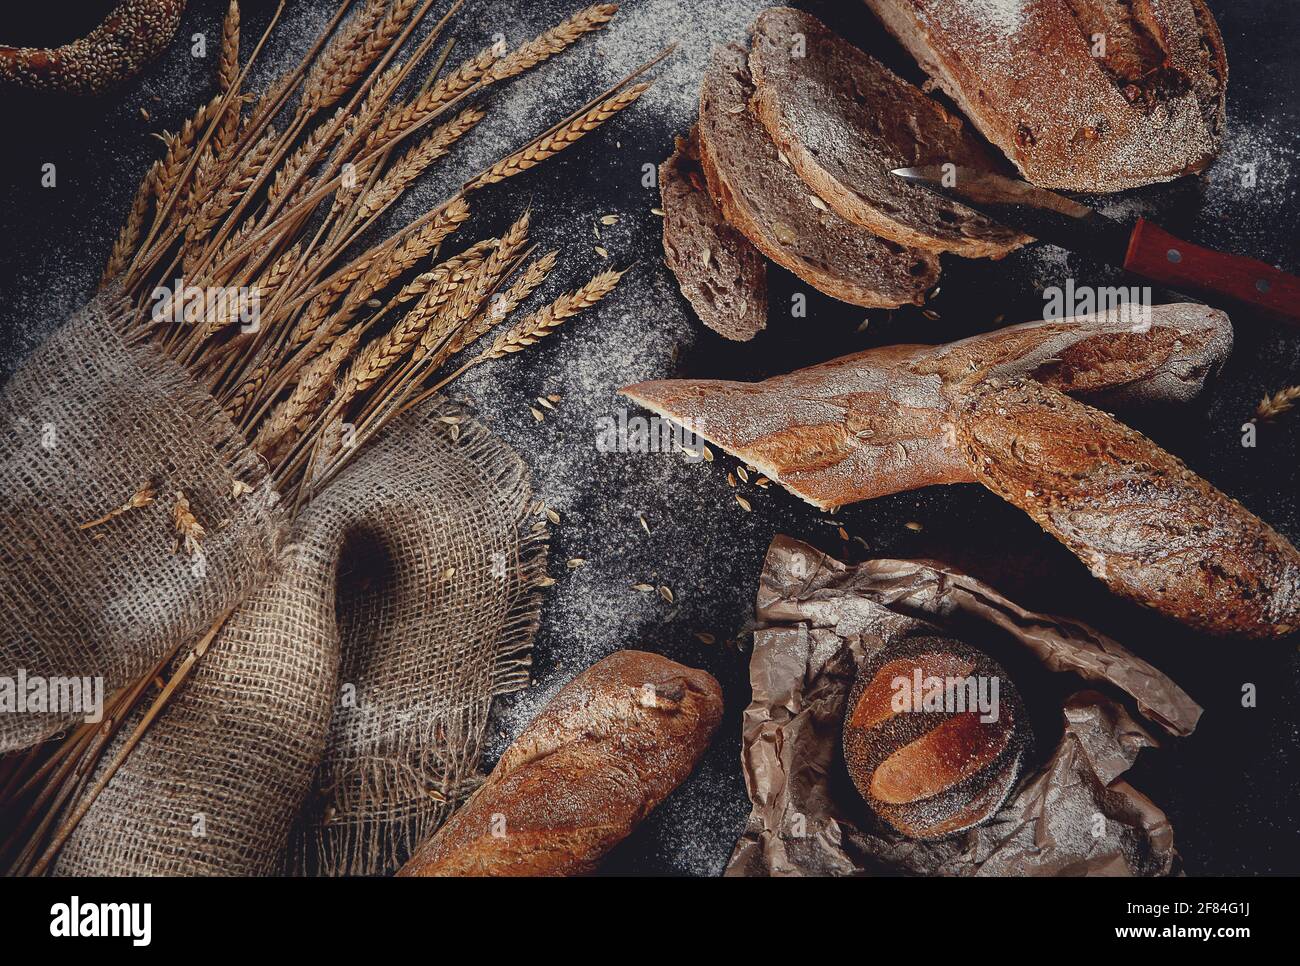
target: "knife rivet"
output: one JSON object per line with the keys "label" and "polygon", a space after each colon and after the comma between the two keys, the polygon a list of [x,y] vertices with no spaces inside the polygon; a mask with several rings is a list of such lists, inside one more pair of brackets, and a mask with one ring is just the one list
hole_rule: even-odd
{"label": "knife rivet", "polygon": [[1258,279],[1255,284],[1256,289],[1261,293],[1266,293],[1270,291],[1271,285],[1269,281],[1265,279]]}
{"label": "knife rivet", "polygon": [[1181,252],[1176,249],[1169,249],[1167,254],[1168,260],[1172,263],[1177,263],[1181,262],[1182,258]]}

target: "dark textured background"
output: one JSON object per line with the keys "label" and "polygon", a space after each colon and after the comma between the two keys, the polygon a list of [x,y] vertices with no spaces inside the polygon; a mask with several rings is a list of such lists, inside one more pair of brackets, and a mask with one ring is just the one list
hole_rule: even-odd
{"label": "dark textured background", "polygon": [[[1116,283],[1112,272],[1042,245],[997,263],[949,259],[931,319],[914,310],[865,313],[810,292],[807,319],[789,319],[790,295],[805,286],[774,271],[770,327],[749,345],[730,344],[701,328],[661,262],[656,193],[641,186],[641,165],[659,161],[691,119],[694,91],[710,45],[740,38],[761,4],[755,0],[628,0],[613,29],[496,97],[480,146],[448,162],[460,176],[562,116],[671,39],[683,45],[641,105],[571,153],[481,199],[467,240],[500,230],[530,200],[536,211],[534,237],[565,259],[550,292],[588,277],[603,264],[591,247],[601,243],[618,265],[636,264],[618,295],[532,353],[486,369],[456,387],[530,463],[541,495],[564,515],[554,537],[552,571],[557,577],[536,644],[536,685],[502,702],[491,744],[494,756],[556,689],[603,653],[639,645],[712,670],[728,694],[726,721],[703,767],[610,859],[610,871],[718,873],[749,810],[737,761],[740,715],[748,699],[744,632],[764,551],[773,534],[784,531],[857,559],[862,545],[843,546],[828,518],[780,491],[748,490],[756,512],[742,513],[725,481],[730,459],[696,466],[677,456],[600,454],[594,449],[595,419],[619,409],[618,386],[667,375],[756,378],[874,345],[902,341],[941,341],[1040,316],[1045,285]],[[934,556],[962,565],[1028,606],[1080,616],[1097,624],[1172,675],[1207,709],[1196,735],[1144,754],[1128,778],[1168,812],[1189,874],[1300,873],[1296,825],[1300,661],[1295,640],[1270,644],[1208,640],[1109,597],[1074,558],[1017,511],[975,486],[903,494],[848,508],[833,517],[879,555]],[[7,375],[26,351],[90,293],[138,179],[158,151],[149,133],[176,126],[210,90],[212,62],[195,59],[180,39],[164,59],[126,89],[94,102],[0,95],[5,202],[0,208],[0,373]],[[1294,5],[1286,0],[1210,0],[1225,35],[1231,68],[1228,145],[1208,174],[1106,200],[1115,214],[1154,213],[1168,229],[1296,270],[1300,49]],[[1300,540],[1296,493],[1300,411],[1260,427],[1257,447],[1241,446],[1241,428],[1261,395],[1300,381],[1300,337],[1237,313],[1237,347],[1228,368],[1200,404],[1171,413],[1135,415],[1132,421],[1294,540]],[[516,43],[579,5],[565,0],[476,2],[458,20],[462,54],[500,33]],[[805,4],[913,80],[919,72],[856,2]],[[45,13],[0,15],[0,41],[64,40],[103,4],[68,4],[53,26]],[[287,23],[269,64],[279,68],[306,45],[333,4],[292,0]],[[192,0],[180,35],[215,31],[224,3]],[[445,196],[452,173],[431,176],[396,216],[410,217]],[[535,425],[528,401],[551,391],[565,396],[557,412]],[[638,580],[671,585],[675,604],[629,590]],[[272,4],[248,0],[246,37],[268,17]],[[58,164],[58,188],[39,187],[41,163]],[[1258,708],[1241,708],[1241,689],[1248,681],[1258,688]],[[598,218],[619,212],[621,221],[594,239]],[[1256,164],[1257,186],[1240,185],[1243,164]],[[588,565],[570,574],[562,562],[579,555]],[[714,633],[719,643],[703,645],[696,631]]]}

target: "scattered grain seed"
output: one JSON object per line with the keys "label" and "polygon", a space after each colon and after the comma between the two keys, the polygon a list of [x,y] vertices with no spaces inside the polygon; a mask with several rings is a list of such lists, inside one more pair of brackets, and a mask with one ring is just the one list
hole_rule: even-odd
{"label": "scattered grain seed", "polygon": [[738,504],[747,512],[752,512],[752,506],[749,501],[740,495],[736,493],[735,498]]}
{"label": "scattered grain seed", "polygon": [[546,397],[540,396],[535,399],[541,407],[554,411],[556,406]]}
{"label": "scattered grain seed", "polygon": [[737,467],[737,473],[741,481],[745,482],[749,482],[749,477],[748,472],[743,466]]}
{"label": "scattered grain seed", "polygon": [[729,486],[733,488],[737,487],[737,481],[734,473],[729,471],[727,475],[727,481]]}
{"label": "scattered grain seed", "polygon": [[604,247],[600,246],[595,246],[594,251],[601,257],[605,259],[609,259],[609,253]]}
{"label": "scattered grain seed", "polygon": [[653,585],[645,583],[634,583],[631,588],[639,592],[653,592],[655,589]]}
{"label": "scattered grain seed", "polygon": [[548,575],[541,577],[537,584],[541,587],[549,587],[556,584],[556,580]]}
{"label": "scattered grain seed", "polygon": [[905,525],[909,530],[916,531],[920,531],[924,528],[921,523],[914,521],[908,521]]}
{"label": "scattered grain seed", "polygon": [[561,521],[561,515],[553,509],[547,507],[546,512],[546,517],[553,525],[559,525]]}
{"label": "scattered grain seed", "polygon": [[543,421],[545,417],[543,413],[535,407],[530,406],[529,409],[535,421],[539,423]]}
{"label": "scattered grain seed", "polygon": [[755,486],[762,488],[767,488],[771,482],[766,476],[761,476],[755,480]]}
{"label": "scattered grain seed", "polygon": [[941,318],[939,314],[933,310],[929,309],[924,309],[922,315],[931,320],[938,320]]}
{"label": "scattered grain seed", "polygon": [[575,570],[583,566],[586,562],[585,558],[576,557],[568,560],[566,566],[571,570]]}
{"label": "scattered grain seed", "polygon": [[809,195],[809,199],[813,206],[822,211],[829,211],[828,207],[822,199],[814,194]]}
{"label": "scattered grain seed", "polygon": [[449,581],[456,575],[456,567],[447,567],[442,574],[442,580]]}
{"label": "scattered grain seed", "polygon": [[671,589],[665,585],[661,585],[658,589],[659,594],[667,603],[674,603],[674,595]]}
{"label": "scattered grain seed", "polygon": [[557,404],[562,401],[562,395],[558,394],[548,394],[546,398],[552,403]]}
{"label": "scattered grain seed", "polygon": [[609,214],[601,217],[601,223],[605,225],[613,225],[619,223],[619,216],[615,214]]}
{"label": "scattered grain seed", "polygon": [[706,445],[702,447],[702,454],[705,462],[714,462],[714,455],[711,449]]}
{"label": "scattered grain seed", "polygon": [[845,528],[842,526],[838,528],[838,533],[842,541],[848,542],[850,538],[848,533]]}
{"label": "scattered grain seed", "polygon": [[651,533],[650,527],[644,515],[645,514],[638,514],[638,518],[641,525],[647,534]]}
{"label": "scattered grain seed", "polygon": [[651,213],[660,217],[665,217],[665,212],[661,209],[656,207],[651,209]]}
{"label": "scattered grain seed", "polygon": [[696,632],[694,636],[704,644],[707,645],[712,645],[716,643],[716,638],[712,634],[705,632]]}

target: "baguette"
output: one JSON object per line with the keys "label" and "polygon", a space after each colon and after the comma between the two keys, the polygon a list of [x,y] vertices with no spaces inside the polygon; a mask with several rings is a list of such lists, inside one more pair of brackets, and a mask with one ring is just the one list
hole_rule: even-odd
{"label": "baguette", "polygon": [[464,806],[401,867],[400,876],[552,876],[585,874],[594,871],[602,857],[689,775],[705,751],[723,713],[721,691],[713,676],[650,653],[626,649],[608,656],[563,688],[502,756],[495,769]]}
{"label": "baguette", "polygon": [[866,0],[867,4],[989,141],[1001,149],[1033,184],[1055,189],[1111,192],[1167,180],[1203,169],[1222,147],[1228,67],[1222,38],[1213,16],[1202,0]]}
{"label": "baguette", "polygon": [[717,380],[662,380],[626,387],[621,392],[638,403],[692,430],[814,505],[826,509],[933,484],[975,482],[975,476],[954,443],[954,416],[969,388],[985,379],[1030,376],[1096,403],[1110,406],[1189,401],[1199,394],[1207,377],[1222,365],[1232,348],[1232,329],[1226,314],[1197,303],[1153,307],[1150,328],[1135,330],[1124,311],[1013,326],[941,346],[901,345],[869,350],[755,384]]}
{"label": "baguette", "polygon": [[659,168],[665,260],[677,279],[682,292],[707,326],[730,340],[747,341],[767,325],[767,263],[761,254],[737,231],[727,223],[709,195],[699,162],[698,131],[693,128],[687,138],[678,138],[675,152]]}
{"label": "baguette", "polygon": [[1078,556],[1112,591],[1201,630],[1215,634],[1270,638],[1286,636],[1300,624],[1300,554],[1286,539],[1147,438],[1109,416],[1046,386],[1027,379],[1004,384],[986,383],[971,394],[959,417],[959,447],[980,483],[1025,512]]}
{"label": "baguette", "polygon": [[754,111],[800,177],[841,217],[893,242],[936,252],[950,251],[966,257],[1001,257],[1030,240],[960,204],[891,176],[892,168],[950,163],[987,170],[998,164],[960,118],[837,35],[812,15],[783,6],[765,10],[756,21],[749,61],[755,84]]}
{"label": "baguette", "polygon": [[761,252],[820,291],[846,302],[866,307],[896,307],[905,304],[921,304],[939,277],[939,262],[933,254],[881,239],[835,214],[782,159],[769,135],[750,109],[753,88],[745,51],[733,45],[717,48],[702,82],[699,126],[700,158],[712,196],[727,220]]}

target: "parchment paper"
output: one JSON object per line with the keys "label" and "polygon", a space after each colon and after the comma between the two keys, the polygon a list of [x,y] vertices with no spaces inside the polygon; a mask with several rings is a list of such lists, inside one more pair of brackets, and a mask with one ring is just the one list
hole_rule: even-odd
{"label": "parchment paper", "polygon": [[[1159,746],[1152,734],[1126,707],[1129,700],[1147,720],[1175,737],[1192,733],[1202,709],[1169,678],[1113,640],[1078,622],[1026,611],[977,580],[936,562],[878,559],[850,567],[793,538],[778,536],[769,548],[757,601],[758,626],[750,668],[753,697],[743,719],[742,768],[754,810],[726,868],[726,875],[932,874],[936,875],[1168,875],[1180,869],[1171,826],[1160,808],[1122,779],[1142,748]],[[875,817],[855,791],[843,764],[840,737],[845,705],[859,665],[881,649],[915,634],[933,634],[937,628],[987,651],[1007,668],[1028,705],[1037,740],[1027,771],[993,821],[947,840],[923,843],[903,837]]]}

